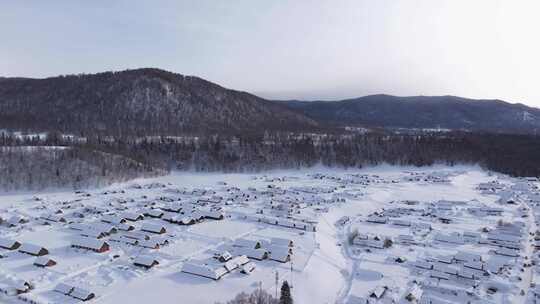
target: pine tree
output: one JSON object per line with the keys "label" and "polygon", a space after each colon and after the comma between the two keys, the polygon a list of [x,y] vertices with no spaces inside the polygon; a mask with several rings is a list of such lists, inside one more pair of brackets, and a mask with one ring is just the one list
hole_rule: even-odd
{"label": "pine tree", "polygon": [[291,296],[290,289],[289,285],[287,281],[284,281],[281,288],[281,291],[279,304],[293,304],[293,300]]}

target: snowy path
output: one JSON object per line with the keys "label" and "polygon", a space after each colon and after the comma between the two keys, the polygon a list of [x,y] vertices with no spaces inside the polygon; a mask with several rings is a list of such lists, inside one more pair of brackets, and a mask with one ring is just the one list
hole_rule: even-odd
{"label": "snowy path", "polygon": [[[525,240],[524,256],[528,258],[523,263],[529,263],[532,261],[532,257],[534,253],[534,249],[533,242],[531,242],[531,238],[530,233],[534,234],[537,230],[537,226],[535,220],[534,214],[531,209],[527,207],[528,209],[528,230],[526,231]],[[533,267],[524,267],[524,272],[522,276],[522,280],[519,285],[520,285],[520,290],[524,290],[523,294],[518,293],[518,295],[514,297],[514,303],[519,304],[523,304],[526,302],[529,289],[533,280]],[[525,208],[525,203],[521,205]],[[523,267],[520,264],[519,267]]]}
{"label": "snowy path", "polygon": [[354,279],[355,272],[356,272],[361,259],[354,257],[350,253],[350,245],[348,241],[347,235],[351,234],[350,227],[351,227],[350,223],[347,223],[346,228],[341,231],[340,237],[342,241],[342,252],[346,255],[348,259],[352,260],[352,262],[345,285],[342,289],[336,301],[336,304],[344,303],[349,294],[352,287],[352,283]]}

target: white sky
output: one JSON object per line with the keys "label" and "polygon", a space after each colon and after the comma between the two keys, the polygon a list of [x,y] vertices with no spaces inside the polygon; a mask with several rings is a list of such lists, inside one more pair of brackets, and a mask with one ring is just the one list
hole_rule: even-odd
{"label": "white sky", "polygon": [[296,0],[292,1],[246,0],[181,0],[159,1],[112,0],[18,1],[0,0],[0,75],[37,77],[142,67],[157,67],[180,73],[199,76],[231,88],[249,91],[270,98],[335,99],[381,93],[400,95],[456,95],[475,98],[497,98],[540,107],[539,75],[540,71],[540,0]]}

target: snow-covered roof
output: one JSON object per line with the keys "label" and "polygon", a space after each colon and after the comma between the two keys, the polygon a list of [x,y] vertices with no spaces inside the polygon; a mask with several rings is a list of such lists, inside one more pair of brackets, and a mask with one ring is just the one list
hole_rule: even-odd
{"label": "snow-covered roof", "polygon": [[484,266],[485,265],[481,262],[477,261],[472,261],[470,262],[465,262],[463,265],[464,267],[473,269],[478,270],[483,270]]}
{"label": "snow-covered roof", "polygon": [[184,262],[182,269],[182,272],[188,273],[205,277],[216,280],[220,279],[223,275],[227,273],[227,271],[224,266],[205,264],[203,262],[197,261]]}
{"label": "snow-covered roof", "polygon": [[220,219],[224,217],[224,216],[223,212],[214,210],[199,210],[199,213],[204,217],[214,219]]}
{"label": "snow-covered roof", "polygon": [[252,272],[255,268],[255,264],[252,262],[248,262],[241,267],[241,271],[244,273],[248,274]]}
{"label": "snow-covered roof", "polygon": [[255,240],[240,238],[241,239],[236,239],[233,244],[233,246],[240,247],[252,248],[253,249],[260,247],[261,245],[260,241],[256,240]]}
{"label": "snow-covered roof", "polygon": [[223,251],[216,254],[215,257],[223,261],[227,261],[231,259],[232,259],[232,257],[231,253],[227,251]]}
{"label": "snow-covered roof", "polygon": [[256,249],[245,247],[238,247],[234,249],[234,253],[240,255],[244,255],[250,258],[261,260],[267,257],[268,255],[268,251],[262,248]]}
{"label": "snow-covered roof", "polygon": [[448,235],[441,233],[437,233],[434,238],[434,240],[441,242],[456,244],[464,244],[464,240],[463,240],[462,236],[456,234],[452,234]]}
{"label": "snow-covered roof", "polygon": [[42,251],[48,252],[46,249],[40,246],[28,243],[23,243],[19,249],[20,252],[26,253],[34,255],[40,254]]}
{"label": "snow-covered roof", "polygon": [[166,232],[166,230],[165,226],[158,224],[149,223],[145,223],[141,226],[141,230],[144,231],[156,233],[162,233]]}
{"label": "snow-covered roof", "polygon": [[108,223],[115,224],[125,223],[126,219],[119,216],[113,215],[104,215],[101,217],[101,221]]}
{"label": "snow-covered roof", "polygon": [[497,229],[499,230],[490,231],[486,237],[490,240],[502,241],[509,242],[520,242],[521,234],[523,233],[519,232],[518,232],[514,234],[509,230],[503,231],[505,230],[501,230]]}
{"label": "snow-covered roof", "polygon": [[6,249],[16,249],[16,247],[20,246],[20,243],[14,240],[4,238],[0,238],[0,247]]}
{"label": "snow-covered roof", "polygon": [[392,224],[400,226],[411,226],[411,221],[407,220],[398,219],[394,219],[393,221],[392,219]]}
{"label": "snow-covered roof", "polygon": [[372,215],[368,217],[366,221],[369,222],[373,223],[384,224],[388,222],[388,218],[383,216],[380,216]]}
{"label": "snow-covered roof", "polygon": [[433,269],[433,264],[423,261],[420,260],[416,261],[412,264],[417,268],[424,269],[429,269],[427,270]]}
{"label": "snow-covered roof", "polygon": [[290,256],[290,249],[289,247],[279,246],[273,246],[268,248],[270,252],[270,259],[273,260],[281,262],[286,262],[289,260]]}
{"label": "snow-covered roof", "polygon": [[279,246],[290,247],[294,244],[292,240],[290,239],[280,238],[274,237],[270,239],[272,246]]}
{"label": "snow-covered roof", "polygon": [[74,288],[70,294],[70,296],[83,301],[88,300],[94,297],[94,294],[88,290],[77,287],[74,287]]}
{"label": "snow-covered roof", "polygon": [[123,232],[122,235],[127,238],[131,238],[139,240],[146,240],[150,239],[150,235],[147,234],[147,233],[139,231],[125,231],[127,232]]}
{"label": "snow-covered roof", "polygon": [[154,263],[159,263],[157,259],[155,257],[146,255],[140,255],[134,259],[134,264],[150,267],[154,265]]}
{"label": "snow-covered roof", "polygon": [[138,241],[138,246],[151,249],[156,249],[160,247],[160,242],[157,240],[153,239],[145,240],[144,239]]}
{"label": "snow-covered roof", "polygon": [[63,283],[59,283],[53,290],[57,292],[61,293],[65,295],[68,295],[73,291],[74,287],[70,285]]}
{"label": "snow-covered roof", "polygon": [[121,235],[114,235],[109,238],[110,241],[120,242],[132,245],[134,245],[138,244],[138,240],[133,238],[127,238]]}
{"label": "snow-covered roof", "polygon": [[127,223],[119,223],[121,224],[116,224],[115,226],[118,230],[125,231],[130,231],[135,229],[135,227],[134,226]]}
{"label": "snow-covered roof", "polygon": [[107,244],[105,241],[87,237],[78,237],[72,242],[72,246],[80,247],[95,250],[100,250],[103,246]]}
{"label": "snow-covered roof", "polygon": [[34,262],[34,265],[42,266],[46,266],[49,262],[50,261],[56,263],[51,257],[47,256],[39,256],[41,257],[37,257]]}
{"label": "snow-covered roof", "polygon": [[467,252],[459,251],[454,256],[455,259],[459,261],[471,262],[476,261],[481,261],[481,255]]}
{"label": "snow-covered roof", "polygon": [[512,257],[516,257],[520,256],[519,251],[507,248],[497,248],[495,251],[496,254],[506,256]]}
{"label": "snow-covered roof", "polygon": [[453,262],[454,256],[450,255],[440,255],[436,257],[436,261],[448,264],[451,264]]}
{"label": "snow-covered roof", "polygon": [[144,219],[144,215],[139,213],[127,212],[125,212],[121,214],[121,217],[128,220],[135,221]]}
{"label": "snow-covered roof", "polygon": [[104,236],[104,233],[100,231],[88,228],[86,228],[80,232],[80,235],[88,237],[96,238],[100,238]]}
{"label": "snow-covered roof", "polygon": [[155,217],[160,217],[165,213],[161,210],[157,209],[149,209],[145,211],[144,210],[144,214],[148,216]]}
{"label": "snow-covered roof", "polygon": [[241,256],[237,256],[225,262],[224,266],[229,272],[245,264],[249,263],[249,258],[246,257],[248,256],[243,255]]}
{"label": "snow-covered roof", "polygon": [[437,271],[431,271],[430,273],[430,277],[440,279],[448,280],[450,279],[450,275],[449,274]]}

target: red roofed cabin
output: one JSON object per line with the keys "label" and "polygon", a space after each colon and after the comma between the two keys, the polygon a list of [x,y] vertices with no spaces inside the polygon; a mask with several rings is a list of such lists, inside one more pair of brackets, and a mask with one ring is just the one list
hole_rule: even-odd
{"label": "red roofed cabin", "polygon": [[73,242],[71,246],[75,248],[90,250],[98,253],[102,253],[110,250],[110,247],[108,243],[104,241],[96,239],[84,237],[80,237]]}

